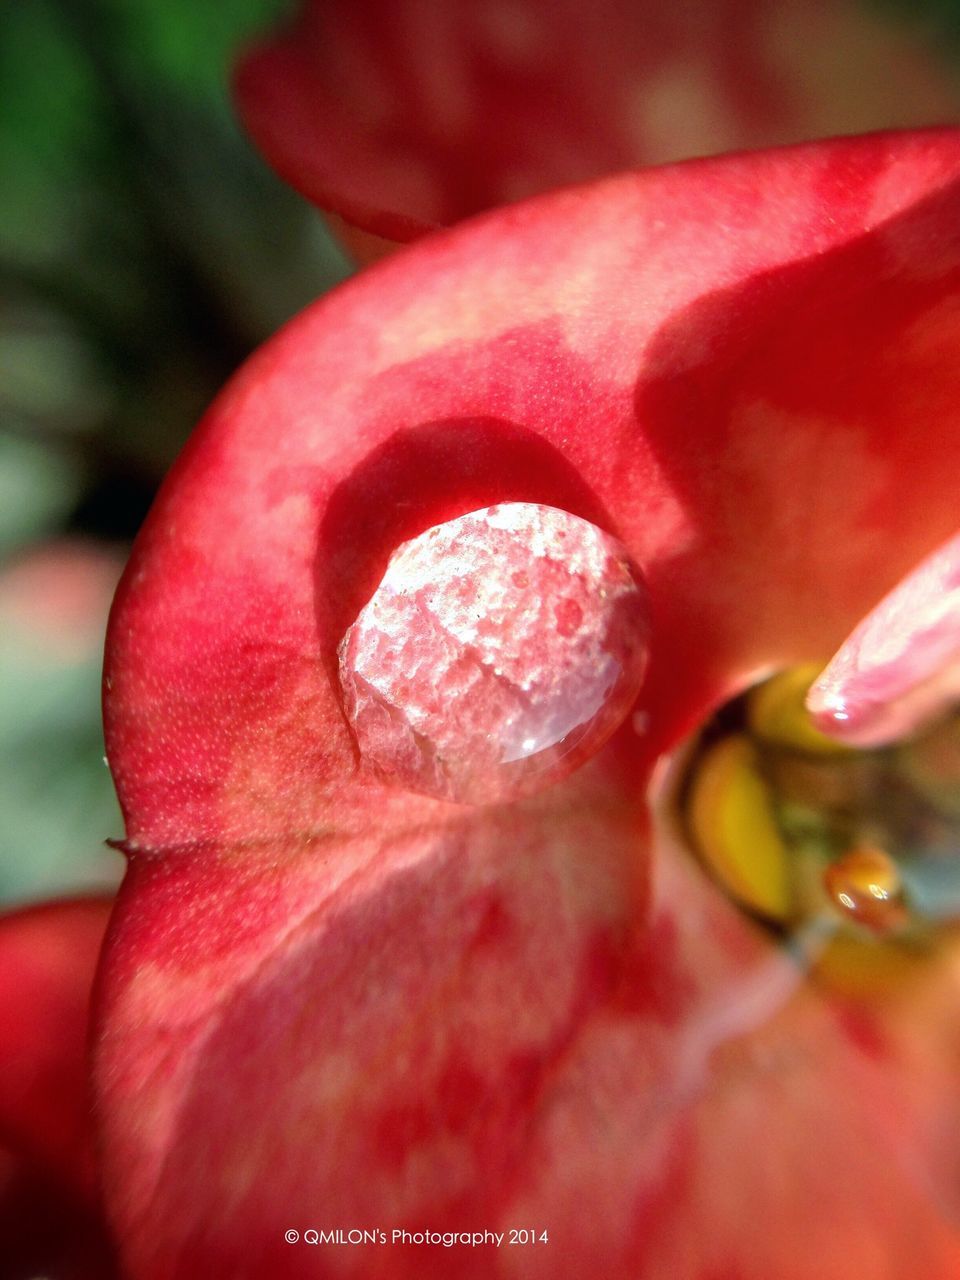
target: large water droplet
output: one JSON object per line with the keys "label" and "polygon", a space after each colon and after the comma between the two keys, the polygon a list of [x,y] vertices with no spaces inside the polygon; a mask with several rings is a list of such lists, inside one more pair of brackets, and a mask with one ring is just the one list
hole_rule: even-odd
{"label": "large water droplet", "polygon": [[649,622],[646,596],[620,542],[586,521],[558,509],[529,503],[509,503],[478,510],[434,527],[397,548],[376,591],[340,644],[340,674],[345,706],[365,763],[383,778],[412,790],[453,801],[479,803],[507,800],[536,791],[569,774],[598,750],[628,714],[640,687],[646,663]]}

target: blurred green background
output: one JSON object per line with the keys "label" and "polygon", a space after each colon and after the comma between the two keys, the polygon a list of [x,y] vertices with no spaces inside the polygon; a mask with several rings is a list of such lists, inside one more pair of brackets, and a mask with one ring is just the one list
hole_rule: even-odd
{"label": "blurred green background", "polygon": [[[127,550],[162,477],[204,408],[245,355],[298,309],[346,275],[349,268],[308,206],[278,181],[241,135],[230,105],[227,80],[234,53],[256,32],[270,27],[292,7],[282,0],[10,0],[0,10],[0,883],[0,901],[15,902],[119,880],[122,860],[102,843],[123,831],[103,757],[99,710],[100,663],[107,607]],[[960,65],[960,0],[880,0],[878,8],[927,19],[939,45]]]}
{"label": "blurred green background", "polygon": [[279,182],[242,137],[228,100],[228,70],[237,47],[290,8],[275,0],[17,0],[0,7],[0,867],[0,901],[21,901],[75,888],[117,882],[122,860],[103,843],[123,830],[103,756],[98,702],[103,628],[116,577],[157,485],[207,403],[253,347],[349,270],[312,210]]}

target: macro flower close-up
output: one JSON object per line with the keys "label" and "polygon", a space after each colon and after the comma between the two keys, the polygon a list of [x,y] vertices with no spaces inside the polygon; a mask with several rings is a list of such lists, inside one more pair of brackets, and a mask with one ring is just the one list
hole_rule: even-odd
{"label": "macro flower close-up", "polygon": [[[118,894],[21,909],[0,920],[0,1022],[16,1052],[0,1080],[0,1223],[16,1223],[16,1275],[135,1280],[461,1280],[953,1280],[960,1272],[960,542],[960,144],[955,87],[917,31],[857,5],[732,3],[708,19],[691,6],[493,4],[309,3],[287,27],[239,55],[234,83],[242,118],[273,164],[319,207],[366,266],[285,323],[243,363],[201,418],[141,525],[110,611],[103,676],[104,747],[125,823],[110,842],[127,862]],[[42,1202],[70,1206],[42,1250]]]}
{"label": "macro flower close-up", "polygon": [[[878,1276],[950,1275],[958,1261],[950,1183],[956,1105],[955,966],[948,933],[880,957],[870,935],[833,978],[739,904],[691,855],[661,761],[762,674],[828,658],[879,598],[954,529],[956,432],[959,135],[944,131],[828,143],[648,171],[545,197],[432,240],[373,269],[290,325],[241,372],[201,426],[147,521],[115,606],[106,667],[107,749],[127,818],[128,869],[102,977],[98,1063],[107,1185],[133,1274],[366,1275],[585,1275],[840,1275]],[[616,658],[604,612],[561,625],[618,576],[580,546],[583,524],[616,541],[640,597],[620,618],[648,657],[611,730],[530,788],[503,774],[519,747],[478,760],[488,787],[435,782],[483,734],[514,733],[508,682],[533,720],[548,698],[575,700],[591,673],[565,663],[587,627]],[[290,1250],[283,1230],[317,1224],[444,1231],[535,1227],[550,1243],[429,1259],[415,1246]],[[353,667],[371,710],[361,737],[340,686]],[[496,516],[516,504],[567,515],[516,521],[513,539],[499,542]],[[401,578],[387,593],[390,556],[427,535]],[[565,535],[578,555],[560,579],[546,571]],[[477,617],[472,640],[448,598],[458,587]],[[869,969],[884,962],[904,978],[870,993]],[[340,647],[353,625],[379,634]],[[381,595],[380,621],[357,621]]]}

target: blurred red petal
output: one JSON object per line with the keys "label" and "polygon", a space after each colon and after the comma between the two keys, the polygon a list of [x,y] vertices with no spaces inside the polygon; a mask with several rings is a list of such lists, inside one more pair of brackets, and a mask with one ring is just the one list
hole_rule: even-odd
{"label": "blurred red petal", "polygon": [[810,690],[808,705],[821,729],[846,742],[869,746],[887,743],[910,735],[929,720],[945,713],[960,696],[960,535],[956,536],[917,566],[858,624]]}
{"label": "blurred red petal", "polygon": [[[903,1239],[938,1280],[957,1273],[957,1239],[911,1164],[932,1165],[907,1124],[950,1075],[937,1023],[921,1023],[930,1072],[901,1071],[901,1037],[868,1032],[809,990],[756,929],[708,888],[673,841],[646,839],[648,766],[755,671],[827,653],[892,583],[954,527],[957,463],[960,135],[931,131],[679,166],[547,197],[430,241],[370,272],[299,318],[250,362],[213,409],[172,475],[141,537],[114,607],[106,674],[107,745],[127,818],[130,865],[104,981],[99,1072],[111,1207],[136,1277],[235,1275],[605,1275],[783,1277],[912,1278]],[[472,810],[406,794],[359,772],[337,692],[336,648],[400,541],[463,512],[505,499],[568,509],[618,536],[647,575],[654,621],[650,676],[635,719],[569,781],[517,805]],[[282,1238],[287,1228],[502,1228],[527,1225],[550,1230],[550,1250],[488,1253],[292,1248]],[[743,1206],[756,1202],[765,1242],[758,1252]],[[826,1161],[810,1149],[811,1133],[830,1135]],[[814,1265],[797,1241],[823,1239]],[[876,1106],[899,1075],[911,1084]],[[887,1158],[906,1129],[908,1156]],[[801,1064],[785,1077],[765,1064]]]}
{"label": "blurred red petal", "polygon": [[5,1048],[0,1063],[0,1140],[53,1171],[66,1182],[88,1192],[92,1187],[91,1112],[86,1063],[90,995],[93,977],[112,902],[101,898],[81,898],[26,908],[0,918],[0,1040]]}
{"label": "blurred red petal", "polygon": [[0,1169],[0,1276],[18,1280],[42,1274],[53,1280],[106,1280],[115,1273],[94,1190],[92,1103],[89,1092],[87,1054],[91,985],[112,902],[89,898],[50,903],[15,911],[0,918]]}
{"label": "blurred red petal", "polygon": [[5,1280],[32,1280],[41,1276],[46,1280],[115,1280],[116,1267],[101,1217],[89,1202],[77,1197],[34,1166],[0,1148],[0,1276]]}
{"label": "blurred red petal", "polygon": [[306,0],[294,25],[248,55],[237,70],[237,100],[246,125],[277,171],[316,203],[375,236],[402,242],[486,208],[604,173],[695,156],[889,127],[943,123],[956,118],[960,101],[948,75],[915,31],[852,0],[733,0],[665,5],[645,0],[606,0],[586,6],[576,0],[454,0],[439,7],[428,0]]}

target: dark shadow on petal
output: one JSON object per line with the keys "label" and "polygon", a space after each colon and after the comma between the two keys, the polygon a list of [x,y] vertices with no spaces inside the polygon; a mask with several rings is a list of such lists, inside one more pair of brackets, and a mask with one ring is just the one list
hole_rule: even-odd
{"label": "dark shadow on petal", "polygon": [[564,509],[606,529],[611,523],[590,487],[561,453],[541,436],[515,423],[494,417],[478,416],[435,421],[400,429],[364,460],[332,494],[318,533],[317,564],[318,616],[322,652],[336,680],[336,649],[345,632],[377,587],[391,554],[403,542],[444,521],[499,502],[535,502]]}
{"label": "dark shadow on petal", "polygon": [[[712,683],[711,669],[734,647],[743,665],[825,659],[859,617],[913,564],[957,527],[956,476],[960,467],[960,185],[954,183],[836,250],[823,252],[702,297],[667,322],[650,346],[634,395],[636,423],[688,518],[693,536],[648,572],[662,643],[655,652],[648,685],[664,703],[678,684]],[[824,179],[824,216],[844,183],[870,201],[880,178],[890,178],[881,152],[873,173],[861,159],[847,175],[842,155]]]}

